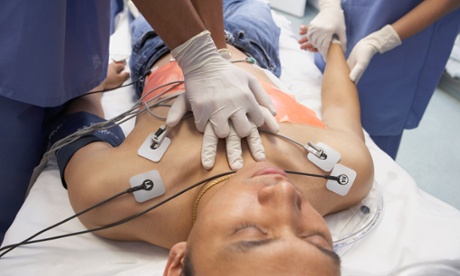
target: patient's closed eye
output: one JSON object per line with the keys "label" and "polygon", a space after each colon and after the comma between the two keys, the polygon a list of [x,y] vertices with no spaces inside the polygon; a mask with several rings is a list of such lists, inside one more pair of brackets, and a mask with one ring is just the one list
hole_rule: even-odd
{"label": "patient's closed eye", "polygon": [[305,235],[301,236],[301,238],[309,243],[314,245],[319,248],[328,248],[329,246],[327,241],[322,234],[318,233],[314,233],[316,234]]}
{"label": "patient's closed eye", "polygon": [[255,235],[259,235],[266,236],[267,234],[267,232],[265,231],[260,227],[256,224],[250,222],[246,222],[235,228],[233,234]]}

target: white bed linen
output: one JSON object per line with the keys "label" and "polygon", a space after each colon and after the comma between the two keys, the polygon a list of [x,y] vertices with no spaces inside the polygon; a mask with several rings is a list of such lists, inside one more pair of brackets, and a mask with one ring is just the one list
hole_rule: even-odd
{"label": "white bed linen", "polygon": [[[421,262],[443,260],[456,260],[460,262],[460,211],[426,193],[419,189],[413,179],[368,138],[367,143],[374,161],[376,183],[381,188],[371,194],[383,196],[383,211],[377,224],[367,235],[342,251],[342,275],[387,275],[404,266]],[[167,250],[139,242],[119,242],[103,239],[91,234],[86,234],[37,244],[22,246],[12,251],[0,260],[0,275],[162,275],[167,255]],[[73,215],[66,192],[62,187],[55,160],[51,159],[44,171],[40,174],[27,199],[6,235],[2,246],[18,242],[43,229]],[[288,20],[284,17],[274,13],[275,20],[282,30],[280,42],[280,53],[283,67],[282,81],[297,98],[301,102],[318,112],[320,107],[320,90],[321,74],[316,67],[310,54],[300,51]],[[131,106],[135,99],[132,87],[126,87],[103,96],[103,102],[107,118],[115,116]],[[111,55],[114,60],[130,57],[129,31],[124,17],[112,38]],[[74,219],[50,231],[39,238],[65,234],[86,229],[78,220]],[[131,121],[121,126],[127,134],[135,122]],[[327,218],[331,226],[340,219],[338,214]]]}
{"label": "white bed linen", "polygon": [[447,61],[446,68],[446,72],[453,78],[460,79],[460,33],[456,38],[453,47],[449,60]]}

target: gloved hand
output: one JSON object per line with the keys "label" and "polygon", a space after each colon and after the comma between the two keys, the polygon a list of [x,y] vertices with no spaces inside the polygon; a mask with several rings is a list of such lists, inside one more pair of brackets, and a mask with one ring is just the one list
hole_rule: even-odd
{"label": "gloved hand", "polygon": [[[219,138],[224,138],[228,136],[230,131],[229,120],[231,120],[237,134],[241,137],[247,136],[252,129],[251,120],[258,128],[265,123],[263,115],[258,106],[263,106],[269,109],[274,116],[276,112],[270,98],[255,77],[240,69],[221,57],[214,44],[208,31],[204,31],[173,50],[172,54],[179,64],[184,74],[186,94],[194,114],[196,127],[200,132],[204,132],[205,126],[209,121],[213,126],[214,130]],[[168,113],[167,125],[172,126],[178,123],[178,117]]]}
{"label": "gloved hand", "polygon": [[300,35],[307,35],[299,40],[302,49],[312,50],[313,47],[319,51],[326,61],[328,50],[333,36],[336,35],[341,43],[344,51],[346,50],[346,32],[344,14],[341,5],[340,0],[320,0],[319,2],[320,10],[317,16],[313,19],[308,27],[304,26],[300,26]]}
{"label": "gloved hand", "polygon": [[[210,169],[214,166],[219,138],[215,133],[213,124],[210,121],[205,128],[202,146],[201,161],[204,168]],[[236,132],[231,122],[229,135],[226,138],[227,158],[231,169],[236,170],[240,169],[243,165],[241,142],[241,137]],[[252,155],[256,161],[260,161],[265,160],[265,152],[260,139],[259,133],[255,124],[251,122],[251,130],[249,134],[246,138]],[[184,116],[186,112],[191,110],[190,104],[187,99],[186,94],[181,94],[170,109],[168,114],[168,118],[178,116],[179,120]],[[279,126],[275,118],[269,110],[263,106],[259,106],[265,120],[265,126],[272,132],[278,133],[279,129]]]}
{"label": "gloved hand", "polygon": [[386,52],[400,45],[401,41],[397,33],[391,25],[387,25],[375,32],[370,34],[362,39],[355,45],[350,54],[347,61],[349,67],[351,71],[349,76],[353,82],[358,83],[361,77],[368,66],[369,63],[372,58],[377,52],[382,53]]}
{"label": "gloved hand", "polygon": [[201,132],[205,132],[205,127],[210,124],[214,135],[218,138],[227,138],[230,133],[230,122],[239,137],[245,137],[251,134],[254,128],[264,125],[269,119],[259,107],[259,105],[268,109],[271,117],[277,113],[268,95],[259,83],[257,79],[220,56],[212,40],[209,32],[205,31],[192,38],[172,51],[172,55],[176,59],[184,74],[186,94],[186,98],[182,97],[175,102],[169,111],[166,123],[170,127],[175,126],[190,108],[193,112],[197,129]]}
{"label": "gloved hand", "polygon": [[[218,138],[215,134],[212,124],[208,123],[204,133],[201,158],[202,158],[202,164],[204,168],[209,169],[213,167],[215,163],[216,153],[218,141]],[[226,140],[227,158],[229,165],[232,170],[237,170],[243,167],[243,162],[241,144],[241,139],[234,129],[232,124],[230,122],[230,133]],[[246,138],[251,154],[256,161],[261,161],[265,160],[265,153],[257,127],[251,122],[252,128],[250,133]],[[266,120],[266,125],[269,130],[273,132],[279,132],[279,126],[272,114],[267,108],[260,106],[260,108],[263,113]]]}

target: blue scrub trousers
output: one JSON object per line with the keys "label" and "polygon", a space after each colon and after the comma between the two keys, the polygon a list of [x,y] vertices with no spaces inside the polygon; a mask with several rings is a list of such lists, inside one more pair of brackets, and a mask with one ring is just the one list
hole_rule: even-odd
{"label": "blue scrub trousers", "polygon": [[[113,18],[124,8],[124,0],[54,0],[53,4],[45,5],[31,1],[11,1],[2,6],[0,13],[4,13],[0,20],[9,24],[0,24],[0,32],[7,38],[0,42],[0,63],[5,70],[0,73],[0,89],[6,97],[0,96],[0,110],[2,114],[0,121],[0,244],[24,201],[31,175],[47,148],[48,136],[48,126],[63,109],[68,100],[90,90],[102,81],[105,76],[108,62],[108,51],[109,31],[114,32]],[[36,19],[30,24],[23,24],[29,18]],[[36,26],[40,28],[37,33]]]}
{"label": "blue scrub trousers", "polygon": [[51,120],[63,109],[62,107],[48,108],[44,108],[12,100],[4,97],[0,97],[0,109],[3,113],[9,115],[0,117],[0,151],[2,155],[0,159],[0,185],[1,189],[0,196],[0,242],[2,242],[5,233],[11,224],[24,201],[30,178],[34,168],[37,166],[47,146],[47,122]]}
{"label": "blue scrub trousers", "polygon": [[376,145],[382,150],[386,153],[394,160],[396,160],[396,158],[402,138],[402,133],[399,135],[391,135],[387,136],[377,135],[370,135],[370,136]]}

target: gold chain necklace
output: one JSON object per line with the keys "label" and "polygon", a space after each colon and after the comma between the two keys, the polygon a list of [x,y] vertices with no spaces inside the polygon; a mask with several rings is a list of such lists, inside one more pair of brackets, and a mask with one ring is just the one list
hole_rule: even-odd
{"label": "gold chain necklace", "polygon": [[201,199],[205,193],[213,187],[220,183],[229,179],[232,175],[228,175],[226,176],[225,176],[215,180],[201,192],[197,198],[193,209],[192,222],[195,223],[196,219],[196,214],[198,205]]}

